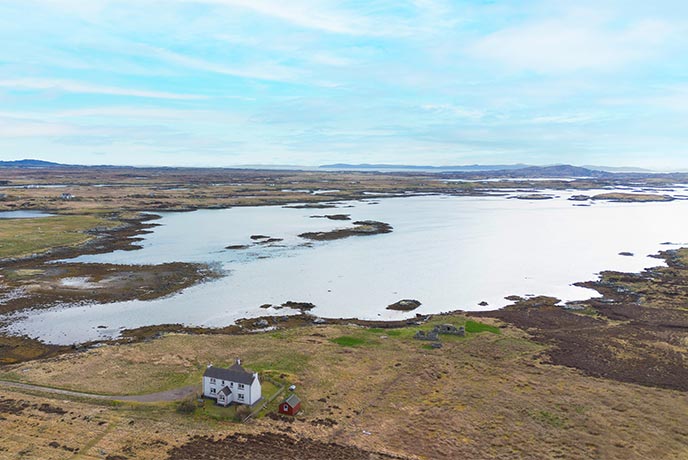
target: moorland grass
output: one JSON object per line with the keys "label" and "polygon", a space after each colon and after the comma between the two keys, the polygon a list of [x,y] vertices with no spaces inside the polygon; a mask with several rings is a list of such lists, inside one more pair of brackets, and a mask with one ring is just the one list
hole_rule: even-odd
{"label": "moorland grass", "polygon": [[54,248],[72,246],[84,243],[93,237],[85,231],[98,227],[112,227],[118,223],[101,217],[89,215],[62,215],[48,217],[21,219],[0,219],[0,258],[21,257],[44,252]]}
{"label": "moorland grass", "polygon": [[365,339],[357,337],[349,336],[342,336],[335,338],[331,339],[331,342],[335,343],[341,346],[352,347],[361,346],[366,344],[367,342]]}

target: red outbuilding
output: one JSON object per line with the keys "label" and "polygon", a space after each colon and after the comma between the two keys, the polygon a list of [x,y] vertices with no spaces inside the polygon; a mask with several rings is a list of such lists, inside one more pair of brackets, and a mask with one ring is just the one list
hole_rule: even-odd
{"label": "red outbuilding", "polygon": [[301,406],[301,402],[299,398],[294,394],[292,394],[282,402],[279,407],[279,413],[281,414],[293,416],[299,412]]}

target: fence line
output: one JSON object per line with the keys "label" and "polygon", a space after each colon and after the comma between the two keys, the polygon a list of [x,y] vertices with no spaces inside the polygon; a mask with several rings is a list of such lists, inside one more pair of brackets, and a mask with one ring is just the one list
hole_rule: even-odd
{"label": "fence line", "polygon": [[274,385],[279,387],[277,391],[267,400],[264,401],[260,406],[245,417],[241,422],[246,422],[257,414],[262,410],[270,403],[273,401],[285,390],[286,386],[285,384],[281,384],[276,381],[268,376],[263,376],[263,380],[268,381]]}

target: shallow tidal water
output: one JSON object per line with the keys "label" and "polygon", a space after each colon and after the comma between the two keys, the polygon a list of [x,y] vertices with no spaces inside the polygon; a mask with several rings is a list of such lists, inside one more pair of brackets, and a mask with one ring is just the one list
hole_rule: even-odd
{"label": "shallow tidal water", "polygon": [[[311,313],[324,317],[355,317],[365,319],[400,319],[419,313],[495,309],[507,304],[506,295],[551,295],[566,301],[587,299],[597,293],[571,285],[575,282],[595,279],[599,270],[637,271],[663,262],[648,256],[660,250],[674,248],[688,240],[688,201],[641,203],[597,202],[587,207],[566,199],[573,193],[555,192],[557,199],[536,201],[489,197],[422,196],[337,203],[334,209],[291,209],[280,207],[252,207],[163,214],[152,234],[145,235],[143,249],[80,257],[75,261],[132,264],[154,264],[173,261],[218,263],[227,273],[225,277],[186,289],[175,295],[156,300],[80,306],[76,305],[15,314],[10,319],[9,332],[29,335],[51,343],[67,344],[116,336],[121,329],[168,323],[222,327],[240,318],[295,313],[291,310],[260,309],[263,304],[280,304],[290,300],[312,302],[317,306]],[[313,243],[309,248],[298,233],[348,227],[351,223],[309,216],[350,213],[352,221],[369,219],[386,222],[393,226],[393,233]],[[285,239],[272,245],[255,244],[244,250],[226,250],[224,246],[253,243],[249,237],[255,233]],[[387,305],[406,298],[418,299],[423,305],[411,313],[386,310]],[[621,256],[619,252],[632,252],[634,256]]]}
{"label": "shallow tidal water", "polygon": [[18,211],[0,211],[0,219],[17,219],[28,218],[49,217],[53,215],[49,213],[41,211],[20,210]]}

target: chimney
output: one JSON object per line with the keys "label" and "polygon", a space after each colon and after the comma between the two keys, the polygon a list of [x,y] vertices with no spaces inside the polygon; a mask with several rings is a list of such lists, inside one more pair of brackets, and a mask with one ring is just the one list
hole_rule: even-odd
{"label": "chimney", "polygon": [[236,358],[236,364],[241,365],[241,360],[240,358]]}
{"label": "chimney", "polygon": [[212,367],[212,363],[209,363],[207,366],[207,368],[211,368]]}

